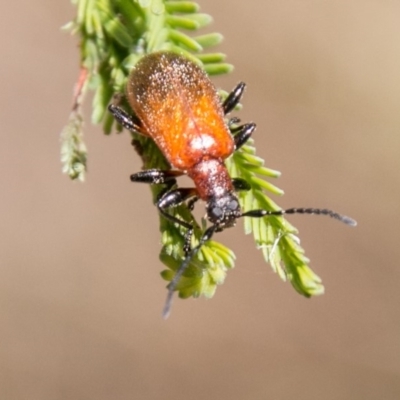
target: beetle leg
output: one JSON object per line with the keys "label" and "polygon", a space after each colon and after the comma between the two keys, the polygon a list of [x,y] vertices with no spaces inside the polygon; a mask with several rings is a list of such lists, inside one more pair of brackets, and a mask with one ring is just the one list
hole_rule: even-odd
{"label": "beetle leg", "polygon": [[[191,229],[186,232],[184,239],[184,244],[183,248],[185,257],[187,257],[191,251],[191,240],[193,233],[193,229]],[[199,197],[196,195],[188,201],[187,206],[190,211],[193,211],[195,203],[199,200]]]}
{"label": "beetle leg", "polygon": [[194,229],[195,228],[190,228],[192,229],[188,229],[184,236],[184,242],[183,249],[184,255],[186,258],[191,251],[191,240],[193,235]]}
{"label": "beetle leg", "polygon": [[223,109],[225,115],[231,112],[237,104],[238,104],[246,86],[244,82],[240,82],[232,91],[224,101],[222,105]]}
{"label": "beetle leg", "polygon": [[228,126],[231,130],[231,131],[236,128],[231,129],[231,126],[236,124],[240,123],[241,119],[237,117],[233,117],[228,120]]}
{"label": "beetle leg", "polygon": [[163,194],[156,204],[161,214],[169,220],[176,223],[188,229],[192,229],[193,227],[191,224],[178,218],[173,215],[168,213],[165,209],[176,207],[181,204],[190,197],[195,196],[197,192],[194,188],[179,188],[177,189],[171,190]]}
{"label": "beetle leg", "polygon": [[251,189],[251,185],[245,180],[241,178],[233,178],[232,181],[234,188],[234,189],[236,192],[241,191],[248,191]]}
{"label": "beetle leg", "polygon": [[182,188],[171,190],[172,187],[176,182],[175,178],[179,176],[183,175],[183,171],[150,169],[133,174],[132,174],[130,178],[132,182],[138,182],[152,184],[164,184],[167,186],[159,193],[156,205],[160,212],[165,218],[186,228],[187,230],[184,236],[184,244],[183,249],[186,256],[191,250],[190,244],[194,229],[193,225],[174,216],[165,210],[169,208],[178,206],[189,198],[193,197],[188,205],[189,209],[192,210],[195,202],[198,198],[196,189],[192,188]]}
{"label": "beetle leg", "polygon": [[[137,182],[151,184],[164,184],[172,182],[175,183],[175,178],[184,175],[183,171],[171,170],[148,169],[131,175],[130,178],[132,182]],[[173,185],[169,185],[170,188]]]}
{"label": "beetle leg", "polygon": [[123,126],[123,127],[132,132],[148,136],[143,130],[140,120],[135,116],[129,114],[121,108],[111,103],[108,107],[109,112],[113,115],[117,122]]}
{"label": "beetle leg", "polygon": [[249,139],[256,128],[256,124],[252,123],[248,123],[231,129],[231,132],[234,136],[235,147],[235,151],[237,150],[245,144],[248,139]]}
{"label": "beetle leg", "polygon": [[194,197],[188,201],[187,206],[190,211],[193,211],[195,203],[200,199],[198,198],[200,197],[196,196]]}
{"label": "beetle leg", "polygon": [[157,206],[160,212],[164,217],[170,221],[178,224],[188,229],[184,236],[184,241],[183,250],[186,258],[191,250],[191,240],[194,230],[194,225],[182,220],[167,212],[166,209],[177,206],[181,204],[188,199],[194,196],[197,197],[197,190],[194,188],[180,188],[168,191],[161,196],[157,202]]}

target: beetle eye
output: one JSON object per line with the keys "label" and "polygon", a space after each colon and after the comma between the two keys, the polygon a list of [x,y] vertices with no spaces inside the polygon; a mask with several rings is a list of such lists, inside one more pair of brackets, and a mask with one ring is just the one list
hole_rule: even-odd
{"label": "beetle eye", "polygon": [[215,207],[212,209],[212,213],[215,218],[220,219],[223,214],[223,212],[221,208],[219,207]]}
{"label": "beetle eye", "polygon": [[228,208],[233,211],[237,210],[239,205],[238,203],[239,202],[235,200],[231,200],[228,205]]}

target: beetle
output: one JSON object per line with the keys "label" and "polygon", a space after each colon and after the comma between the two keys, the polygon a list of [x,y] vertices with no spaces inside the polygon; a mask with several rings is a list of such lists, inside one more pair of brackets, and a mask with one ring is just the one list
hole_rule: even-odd
{"label": "beetle", "polygon": [[[170,170],[148,169],[131,175],[131,181],[152,184],[165,184],[166,188],[159,197],[156,203],[159,212],[170,221],[187,229],[184,238],[184,259],[168,287],[168,295],[163,312],[164,318],[169,315],[173,293],[180,278],[190,262],[206,241],[210,240],[214,233],[233,226],[239,217],[249,217],[258,218],[266,216],[299,213],[328,215],[349,225],[356,225],[355,221],[331,210],[310,208],[293,208],[279,211],[261,210],[242,211],[236,192],[242,190],[249,190],[250,186],[245,180],[238,178],[231,178],[224,163],[226,159],[236,151],[250,138],[256,127],[253,122],[237,126],[239,121],[236,117],[226,121],[225,116],[230,113],[239,102],[245,89],[245,84],[241,81],[222,102],[215,87],[201,67],[182,55],[166,51],[147,54],[136,64],[129,77],[126,91],[127,99],[135,115],[131,115],[115,104],[110,104],[108,108],[116,120],[128,130],[152,138],[171,166]],[[211,226],[205,230],[197,246],[192,249],[190,245],[194,229],[193,224],[183,220],[168,212],[168,209],[175,207],[188,200],[190,209],[199,198],[205,202],[206,214]],[[176,178],[186,174],[193,180],[194,188],[172,188],[176,182]]]}

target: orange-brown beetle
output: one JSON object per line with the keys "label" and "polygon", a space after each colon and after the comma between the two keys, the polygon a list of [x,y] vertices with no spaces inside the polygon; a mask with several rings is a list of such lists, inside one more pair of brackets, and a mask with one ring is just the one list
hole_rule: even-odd
{"label": "orange-brown beetle", "polygon": [[[150,169],[131,175],[131,181],[153,184],[166,184],[167,188],[157,201],[157,207],[164,217],[187,228],[184,249],[185,257],[174,278],[168,286],[169,292],[163,315],[167,316],[169,312],[173,293],[182,274],[201,247],[216,232],[235,225],[237,219],[244,216],[260,218],[269,215],[278,215],[300,213],[328,215],[350,225],[356,225],[354,220],[327,209],[303,208],[294,208],[278,211],[258,210],[242,211],[235,191],[251,189],[245,180],[230,177],[223,161],[244,144],[255,130],[256,125],[252,123],[230,128],[235,119],[225,122],[225,116],[238,104],[246,85],[240,82],[222,103],[214,86],[203,70],[189,59],[171,52],[157,52],[145,56],[137,63],[130,76],[127,88],[128,102],[136,115],[132,116],[112,103],[108,108],[120,124],[129,130],[152,138],[165,156],[173,169],[169,170]],[[167,212],[169,208],[179,205],[189,199],[192,206],[197,199],[205,200],[207,216],[212,225],[206,230],[195,248],[191,249],[190,244],[194,228],[190,222],[184,221]],[[194,188],[181,188],[171,189],[175,182],[175,178],[186,173],[194,182]]]}

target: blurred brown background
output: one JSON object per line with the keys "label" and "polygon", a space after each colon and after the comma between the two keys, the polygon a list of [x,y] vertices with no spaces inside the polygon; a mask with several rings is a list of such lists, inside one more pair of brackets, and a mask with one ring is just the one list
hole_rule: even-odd
{"label": "blurred brown background", "polygon": [[3,22],[0,26],[2,55],[0,82],[1,143],[0,363],[0,398],[5,400],[124,399],[400,399],[400,248],[399,243],[400,147],[400,3],[396,1],[349,0],[311,1],[277,0],[200,0],[202,10],[215,16],[214,30],[226,35],[222,49],[236,68],[233,74],[215,82],[228,90],[240,80],[248,82],[241,119],[257,121],[256,139],[259,153],[267,159],[267,165],[284,173],[275,183],[286,191],[285,197],[274,199],[282,206],[327,206],[356,218],[360,224],[355,230],[325,218],[296,216],[290,219],[298,228],[312,268],[323,278],[327,294],[307,301],[273,274],[240,226],[220,235],[218,239],[235,249],[238,262],[212,300],[175,300],[171,318],[165,322],[159,317],[166,293],[164,281],[160,277],[158,218],[147,187],[130,183],[128,176],[142,167],[125,134],[104,137],[99,126],[86,125],[86,141],[89,148],[89,173],[84,184],[70,182],[60,171],[58,135],[67,120],[78,69],[77,41],[58,28],[74,16],[74,8],[66,1],[1,2]]}

